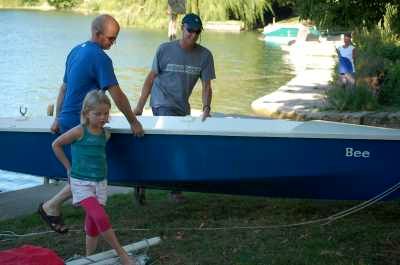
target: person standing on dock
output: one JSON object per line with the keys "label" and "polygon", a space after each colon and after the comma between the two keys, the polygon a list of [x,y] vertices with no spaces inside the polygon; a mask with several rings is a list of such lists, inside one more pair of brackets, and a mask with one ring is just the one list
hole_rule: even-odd
{"label": "person standing on dock", "polygon": [[355,70],[356,48],[352,45],[351,38],[352,38],[351,33],[345,33],[343,40],[344,43],[336,48],[339,58],[339,84],[343,86],[352,88],[355,84]]}
{"label": "person standing on dock", "polygon": [[186,12],[186,0],[168,0],[168,10],[167,12],[169,16],[168,35],[169,40],[172,41],[176,39],[177,29],[177,18],[179,14],[185,14]]}
{"label": "person standing on dock", "polygon": [[[120,27],[117,21],[110,15],[104,14],[98,16],[92,21],[91,28],[91,40],[82,43],[72,49],[67,58],[65,72],[62,85],[59,91],[56,104],[56,117],[51,127],[51,131],[55,133],[63,133],[80,124],[80,113],[84,98],[88,92],[94,89],[99,90],[108,91],[119,110],[123,113],[130,125],[132,132],[135,136],[143,136],[143,130],[142,126],[132,111],[130,104],[126,96],[119,86],[114,71],[112,60],[104,51],[110,49],[117,39]],[[68,229],[63,222],[60,211],[61,205],[72,196],[70,186],[68,183],[61,191],[49,200],[39,205],[38,212],[44,221],[55,231],[59,233],[67,233]]]}
{"label": "person standing on dock", "polygon": [[[145,80],[135,111],[135,115],[141,115],[149,95],[151,94],[150,104],[154,116],[183,116],[190,115],[191,109],[189,102],[189,98],[195,85],[200,77],[202,84],[202,94],[203,112],[201,118],[203,121],[210,116],[212,95],[211,80],[215,79],[215,72],[213,56],[211,52],[206,48],[196,43],[203,29],[200,17],[195,14],[190,13],[183,18],[181,27],[182,31],[182,38],[179,40],[163,43],[158,48],[152,64],[152,68]],[[172,200],[179,203],[184,201],[181,191],[172,191],[171,196]],[[139,203],[144,201],[144,189],[137,188],[136,192]]]}

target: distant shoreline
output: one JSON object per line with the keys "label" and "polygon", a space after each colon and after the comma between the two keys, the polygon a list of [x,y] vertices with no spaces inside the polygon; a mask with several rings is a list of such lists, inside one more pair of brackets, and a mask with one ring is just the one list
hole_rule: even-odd
{"label": "distant shoreline", "polygon": [[34,10],[47,11],[56,10],[56,8],[51,6],[46,2],[40,5],[34,6],[0,6],[0,9],[7,10]]}

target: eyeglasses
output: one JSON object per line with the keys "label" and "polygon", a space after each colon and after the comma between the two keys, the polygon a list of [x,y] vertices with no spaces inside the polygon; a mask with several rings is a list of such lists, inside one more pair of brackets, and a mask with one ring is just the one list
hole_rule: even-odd
{"label": "eyeglasses", "polygon": [[114,43],[116,42],[117,36],[106,36],[103,32],[102,34],[109,42]]}
{"label": "eyeglasses", "polygon": [[200,34],[202,31],[201,29],[196,29],[185,27],[187,28],[185,28],[187,32],[192,33]]}

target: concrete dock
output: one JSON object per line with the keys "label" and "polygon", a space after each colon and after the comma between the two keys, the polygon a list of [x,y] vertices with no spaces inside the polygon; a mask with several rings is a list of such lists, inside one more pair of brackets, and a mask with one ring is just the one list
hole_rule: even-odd
{"label": "concrete dock", "polygon": [[326,91],[331,80],[337,55],[335,49],[338,42],[333,42],[328,41],[324,42],[303,42],[288,46],[282,46],[282,49],[287,52],[286,59],[293,66],[295,77],[286,84],[275,91],[260,98],[252,102],[251,108],[256,114],[273,118],[301,120],[307,120],[303,116],[310,115],[317,111],[325,105]]}
{"label": "concrete dock", "polygon": [[252,109],[257,115],[277,119],[287,119],[303,121],[314,120],[323,120],[362,125],[395,128],[400,128],[400,112],[369,111],[347,112],[341,112],[334,110],[327,110],[327,92],[331,87],[332,76],[337,59],[335,47],[342,44],[341,40],[330,41],[326,40],[319,41],[321,42],[307,41],[299,42],[293,45],[285,45],[281,47],[288,54],[284,57],[293,66],[295,77],[286,84],[282,86],[275,91],[253,101],[251,105]]}

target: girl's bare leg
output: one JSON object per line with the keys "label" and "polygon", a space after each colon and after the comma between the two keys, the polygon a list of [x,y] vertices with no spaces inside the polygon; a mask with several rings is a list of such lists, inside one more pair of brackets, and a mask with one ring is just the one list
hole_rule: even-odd
{"label": "girl's bare leg", "polygon": [[86,235],[86,256],[88,256],[92,255],[95,251],[97,247],[98,241],[99,236],[93,237]]}
{"label": "girl's bare leg", "polygon": [[112,228],[111,228],[106,231],[102,233],[102,235],[104,238],[117,253],[121,260],[121,264],[124,265],[135,265],[136,263],[128,256],[127,252],[123,249],[118,240]]}

